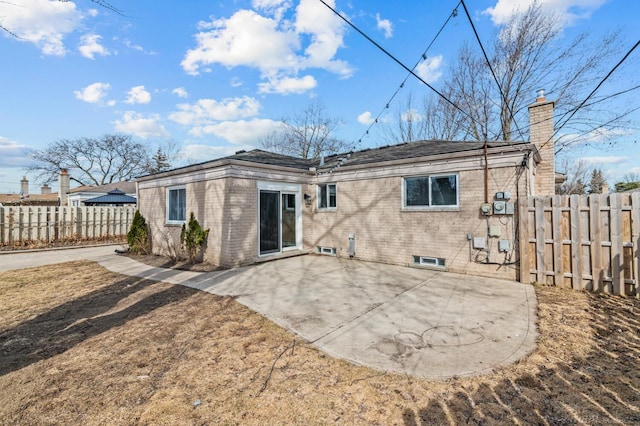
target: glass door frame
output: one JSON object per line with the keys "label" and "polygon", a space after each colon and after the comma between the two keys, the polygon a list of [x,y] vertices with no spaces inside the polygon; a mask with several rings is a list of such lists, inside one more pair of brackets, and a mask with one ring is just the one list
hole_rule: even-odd
{"label": "glass door frame", "polygon": [[[257,252],[259,257],[264,257],[279,254],[288,251],[302,249],[302,184],[291,184],[263,181],[258,181],[257,186]],[[260,247],[261,243],[260,236],[261,216],[260,218],[261,209],[260,200],[262,191],[274,192],[278,192],[279,207],[278,212],[278,226],[279,250],[266,253],[261,253]],[[283,247],[282,236],[282,195],[291,194],[295,195],[295,223],[296,245],[288,247]]]}

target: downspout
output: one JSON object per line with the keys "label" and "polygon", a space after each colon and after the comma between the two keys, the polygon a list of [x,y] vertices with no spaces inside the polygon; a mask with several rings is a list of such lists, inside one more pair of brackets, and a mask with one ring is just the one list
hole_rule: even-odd
{"label": "downspout", "polygon": [[485,138],[484,145],[484,162],[485,166],[484,171],[484,201],[485,203],[489,203],[489,195],[488,186],[489,180],[488,175],[489,171],[488,164],[488,156],[487,151],[488,147],[487,145],[487,141]]}

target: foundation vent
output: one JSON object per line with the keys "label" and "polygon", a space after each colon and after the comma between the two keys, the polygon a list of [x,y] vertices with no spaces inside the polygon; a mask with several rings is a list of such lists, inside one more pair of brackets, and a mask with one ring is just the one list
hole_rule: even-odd
{"label": "foundation vent", "polygon": [[336,256],[336,248],[334,247],[317,246],[317,252],[320,254]]}
{"label": "foundation vent", "polygon": [[426,256],[413,256],[413,262],[415,265],[428,266],[444,268],[445,266],[445,259],[441,258]]}

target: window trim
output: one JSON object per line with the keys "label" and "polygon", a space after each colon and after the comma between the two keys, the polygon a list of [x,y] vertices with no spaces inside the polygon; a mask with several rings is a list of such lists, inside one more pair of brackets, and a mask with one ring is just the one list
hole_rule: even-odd
{"label": "window trim", "polygon": [[[186,185],[173,185],[175,186],[166,187],[166,196],[165,223],[168,225],[181,225],[186,223],[186,215],[187,217],[186,210],[187,212],[186,203]],[[170,205],[170,192],[177,190],[184,190],[185,196],[185,203],[184,216],[185,216],[183,220],[173,220],[169,219]]]}
{"label": "window trim", "polygon": [[[338,199],[337,190],[337,183],[317,183],[317,209],[320,211],[337,211],[337,197]],[[335,206],[329,206],[330,194],[328,188],[329,186],[333,186],[335,189]],[[322,197],[321,196],[322,191],[321,187],[326,185],[327,189],[327,193],[326,191],[327,197],[326,201],[327,203],[327,207],[322,207],[321,204]]]}
{"label": "window trim", "polygon": [[[402,211],[459,211],[460,207],[460,177],[458,172],[454,172],[452,173],[441,173],[425,175],[411,175],[402,177]],[[431,178],[448,177],[450,176],[455,176],[456,182],[456,205],[425,205],[411,206],[407,205],[406,194],[406,183],[407,179],[418,178],[427,178],[429,185],[428,189],[429,193],[429,203],[432,199],[431,194]]]}

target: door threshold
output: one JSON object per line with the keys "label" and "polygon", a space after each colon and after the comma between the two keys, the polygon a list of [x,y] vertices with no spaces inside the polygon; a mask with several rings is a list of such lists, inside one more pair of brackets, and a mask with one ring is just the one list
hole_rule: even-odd
{"label": "door threshold", "polygon": [[286,258],[298,256],[307,255],[311,253],[311,250],[304,250],[291,250],[279,253],[263,255],[256,258],[254,263],[260,263]]}

